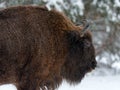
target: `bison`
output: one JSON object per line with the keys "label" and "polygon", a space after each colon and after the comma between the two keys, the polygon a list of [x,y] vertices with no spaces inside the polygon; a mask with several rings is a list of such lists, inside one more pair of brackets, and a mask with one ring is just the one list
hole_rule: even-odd
{"label": "bison", "polygon": [[61,83],[64,78],[67,81],[71,84],[75,84],[79,83],[86,73],[90,71],[96,67],[95,52],[94,47],[92,43],[92,36],[90,31],[85,31],[87,24],[78,26],[74,25],[66,16],[59,12],[55,10],[48,10],[47,8],[36,6],[17,6],[15,7],[10,7],[6,9],[0,11],[0,85],[5,84],[11,83],[15,85],[16,86],[18,90],[55,90]]}

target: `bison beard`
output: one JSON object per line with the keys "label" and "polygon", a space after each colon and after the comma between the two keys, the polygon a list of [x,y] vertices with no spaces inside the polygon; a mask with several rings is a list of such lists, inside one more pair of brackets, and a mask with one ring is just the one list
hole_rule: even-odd
{"label": "bison beard", "polygon": [[96,64],[95,55],[95,51],[92,42],[92,40],[90,32],[88,31],[81,33],[84,28],[84,27],[80,26],[76,26],[65,16],[59,12],[58,12],[54,10],[48,11],[47,8],[40,7],[34,6],[20,6],[16,7],[13,7],[5,9],[0,11],[0,85],[4,84],[11,83],[17,86],[18,90],[39,90],[40,88],[43,90],[53,90],[58,87],[61,83],[63,79],[65,79],[70,83],[79,83],[86,73],[90,71],[95,68]]}

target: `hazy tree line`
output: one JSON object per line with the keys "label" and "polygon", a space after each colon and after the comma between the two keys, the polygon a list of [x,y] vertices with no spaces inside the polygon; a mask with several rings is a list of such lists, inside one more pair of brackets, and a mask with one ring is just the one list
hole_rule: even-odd
{"label": "hazy tree line", "polygon": [[[100,65],[110,68],[114,68],[112,67],[114,63],[120,63],[120,0],[56,0],[58,2],[53,3],[49,3],[51,0],[0,0],[0,3],[3,3],[3,1],[7,8],[8,7],[16,5],[27,5],[31,4],[38,5],[49,5],[50,8],[56,8],[61,10],[59,11],[63,11],[68,17],[70,17],[73,22],[77,24],[81,24],[81,20],[85,18],[86,19],[90,22],[91,27],[90,28],[93,33],[93,39],[96,50],[97,59],[99,63],[98,62],[98,67],[102,66]],[[52,0],[53,1],[55,0]],[[107,63],[104,63],[105,62]]]}

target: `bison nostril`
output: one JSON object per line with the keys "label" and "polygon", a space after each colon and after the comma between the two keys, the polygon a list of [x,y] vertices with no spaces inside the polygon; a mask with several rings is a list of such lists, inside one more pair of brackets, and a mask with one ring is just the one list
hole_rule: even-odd
{"label": "bison nostril", "polygon": [[91,64],[92,67],[95,68],[97,64],[97,62],[96,61],[92,61]]}
{"label": "bison nostril", "polygon": [[93,65],[97,63],[94,61],[91,62],[92,66]]}

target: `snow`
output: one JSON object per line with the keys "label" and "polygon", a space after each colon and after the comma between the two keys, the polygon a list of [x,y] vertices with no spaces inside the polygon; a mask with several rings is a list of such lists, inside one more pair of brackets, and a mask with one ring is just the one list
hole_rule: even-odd
{"label": "snow", "polygon": [[2,2],[1,4],[0,2],[0,8],[6,8],[6,2]]}
{"label": "snow", "polygon": [[117,7],[120,7],[120,0],[115,0],[115,5],[113,6]]}
{"label": "snow", "polygon": [[86,77],[82,80],[81,84],[80,84],[76,86],[71,86],[69,85],[65,82],[62,84],[58,90],[119,90],[120,88],[119,89],[120,84],[119,80],[120,82],[120,76],[103,76],[105,77],[101,76],[95,76],[97,77],[93,76],[95,77]]}
{"label": "snow", "polygon": [[[120,88],[120,75],[116,75],[118,76],[87,76],[83,79],[81,83],[75,86],[70,85],[64,81],[63,84],[56,90],[119,90]],[[4,85],[0,86],[0,90],[17,90],[15,86],[11,84],[7,84],[9,85]]]}
{"label": "snow", "polygon": [[112,64],[112,67],[116,69],[116,70],[120,70],[120,61],[116,61],[116,62]]}
{"label": "snow", "polygon": [[53,5],[55,5],[55,7],[58,11],[62,11],[61,7],[56,3],[61,3],[63,6],[64,4],[63,0],[58,0],[60,1],[56,0],[46,0],[48,3],[46,5],[49,10],[51,10],[50,6]]}
{"label": "snow", "polygon": [[97,0],[93,0],[92,4],[95,5],[97,4]]}
{"label": "snow", "polygon": [[84,14],[84,4],[82,0],[75,0],[73,3],[74,6],[78,6],[79,8],[79,14],[82,15]]}
{"label": "snow", "polygon": [[0,86],[0,90],[17,90],[15,86],[11,84],[8,84]]}

